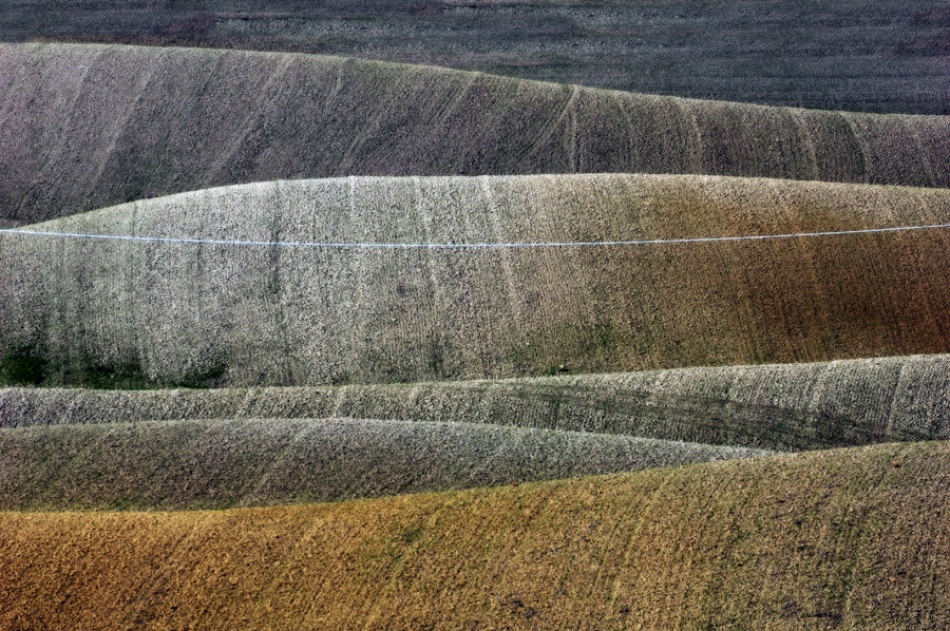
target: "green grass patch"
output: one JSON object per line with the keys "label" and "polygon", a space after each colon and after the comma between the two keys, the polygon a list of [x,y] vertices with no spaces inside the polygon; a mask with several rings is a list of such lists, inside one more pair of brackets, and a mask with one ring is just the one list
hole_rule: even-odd
{"label": "green grass patch", "polygon": [[31,348],[27,347],[0,354],[0,385],[38,386],[44,382],[47,370],[48,362]]}

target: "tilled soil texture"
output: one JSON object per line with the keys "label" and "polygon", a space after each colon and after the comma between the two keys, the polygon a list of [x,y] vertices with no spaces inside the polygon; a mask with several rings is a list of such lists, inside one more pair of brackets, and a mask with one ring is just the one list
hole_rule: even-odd
{"label": "tilled soil texture", "polygon": [[254,419],[248,420],[163,421],[128,424],[64,425],[0,430],[0,510],[165,509],[197,509],[328,501],[502,485],[768,455],[760,450],[600,434],[496,426],[487,424],[380,421],[345,419]]}
{"label": "tilled soil texture", "polygon": [[31,39],[118,42],[159,45],[279,50],[351,56],[477,70],[526,78],[641,92],[830,109],[950,115],[950,77],[946,71],[950,12],[940,0],[874,0],[811,0],[806,6],[792,0],[709,2],[686,0],[548,0],[534,1],[396,0],[303,2],[299,0],[219,0],[152,2],[143,0],[6,0],[0,15],[0,39],[19,42]]}
{"label": "tilled soil texture", "polygon": [[[476,379],[716,365],[814,361],[950,351],[949,229],[887,230],[950,223],[950,192],[944,190],[699,176],[563,175],[494,177],[354,178],[266,183],[213,189],[124,205],[30,227],[34,231],[141,238],[130,241],[0,233],[0,345],[9,374],[33,383],[113,386],[109,379],[146,386],[307,385]],[[818,236],[761,237],[843,232]]]}
{"label": "tilled soil texture", "polygon": [[0,44],[0,222],[20,225],[139,199],[224,185],[273,180],[354,175],[495,175],[545,173],[692,173],[943,187],[950,186],[950,117],[878,115],[770,107],[617,92],[421,66],[400,65],[313,55],[97,45]]}
{"label": "tilled soil texture", "polygon": [[242,629],[463,628],[558,629],[575,626],[622,629],[725,628],[830,629],[840,628],[943,629],[950,623],[950,535],[948,531],[950,443],[881,446],[693,466],[604,478],[324,505],[204,512],[104,513],[0,513],[0,626],[18,629],[82,628],[125,629],[138,624],[157,628]]}
{"label": "tilled soil texture", "polygon": [[854,446],[878,442],[950,439],[950,355],[926,355],[798,364],[704,367],[643,372],[474,381],[304,387],[148,390],[125,390],[23,387],[0,389],[0,428],[233,418],[237,419],[362,418],[411,421],[470,423],[646,437],[668,440],[792,451]]}

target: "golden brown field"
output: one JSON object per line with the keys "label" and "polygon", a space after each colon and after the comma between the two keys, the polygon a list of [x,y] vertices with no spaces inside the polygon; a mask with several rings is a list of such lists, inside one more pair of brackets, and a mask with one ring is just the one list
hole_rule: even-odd
{"label": "golden brown field", "polygon": [[947,624],[950,563],[947,474],[950,455],[946,442],[850,449],[501,488],[319,505],[206,512],[111,513],[0,513],[0,624],[11,629],[87,628],[420,629],[774,628],[778,629],[897,628],[941,628]]}

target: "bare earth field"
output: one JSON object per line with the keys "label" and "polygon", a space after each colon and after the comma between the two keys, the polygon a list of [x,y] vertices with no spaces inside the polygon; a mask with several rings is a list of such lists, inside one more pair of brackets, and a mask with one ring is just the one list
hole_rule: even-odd
{"label": "bare earth field", "polygon": [[435,628],[597,629],[606,628],[942,629],[949,623],[950,534],[948,530],[950,445],[942,442],[839,450],[458,493],[408,496],[334,504],[206,512],[108,513],[0,513],[0,626],[17,629],[83,628],[404,629]]}
{"label": "bare earth field", "polygon": [[492,424],[383,421],[344,419],[228,419],[36,427],[0,432],[0,510],[129,509],[192,509],[327,501],[519,483],[767,455],[772,452],[746,448],[665,441],[629,436],[504,427]]}
{"label": "bare earth field", "polygon": [[950,187],[950,119],[939,116],[880,115],[781,108],[615,92],[429,67],[388,64],[333,57],[234,51],[108,46],[0,44],[0,222],[25,224],[148,197],[258,181],[356,175],[482,175],[627,172],[712,174],[922,186]]}
{"label": "bare earth field", "polygon": [[940,0],[812,0],[805,4],[786,0],[733,0],[729,2],[700,2],[693,0],[480,0],[321,0],[207,0],[157,2],[146,0],[7,0],[0,16],[0,40],[92,41],[317,53],[460,68],[531,79],[648,93],[828,109],[950,115],[950,13]]}
{"label": "bare earth field", "polygon": [[699,1],[294,1],[9,0],[0,10],[0,631],[64,629],[875,629],[940,630],[950,627],[950,112],[950,14],[936,2]]}
{"label": "bare earth field", "polygon": [[[950,351],[950,264],[947,229],[783,239],[521,248],[341,247],[331,244],[532,244],[761,236],[950,223],[950,192],[945,190],[689,176],[567,175],[470,178],[358,178],[267,183],[208,190],[133,203],[30,227],[35,231],[216,241],[191,243],[92,240],[0,233],[1,349],[14,361],[35,363],[37,384],[93,384],[104,373],[125,374],[152,385],[302,385],[406,382],[532,376],[566,372],[611,372],[707,365],[795,362]],[[265,244],[277,242],[323,244],[295,248]]]}
{"label": "bare earth field", "polygon": [[306,387],[148,390],[120,390],[69,388],[0,388],[0,428],[227,419],[368,418],[395,421],[474,423],[561,431],[646,437],[664,440],[789,451],[855,446],[878,442],[937,440],[950,438],[950,357],[943,354],[799,364],[707,367],[641,372],[496,380]]}

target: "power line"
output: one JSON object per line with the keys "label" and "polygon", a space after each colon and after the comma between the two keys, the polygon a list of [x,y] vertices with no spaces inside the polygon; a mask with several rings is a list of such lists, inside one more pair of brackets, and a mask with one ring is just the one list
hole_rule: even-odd
{"label": "power line", "polygon": [[950,228],[950,223],[831,231],[754,235],[601,241],[527,242],[501,243],[374,243],[236,240],[76,233],[15,229],[0,229],[0,234],[91,240],[176,244],[215,245],[222,246],[347,249],[447,249],[451,250],[472,249],[565,248],[639,246],[775,240],[890,233],[945,229]]}

